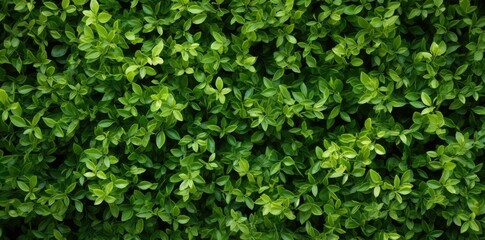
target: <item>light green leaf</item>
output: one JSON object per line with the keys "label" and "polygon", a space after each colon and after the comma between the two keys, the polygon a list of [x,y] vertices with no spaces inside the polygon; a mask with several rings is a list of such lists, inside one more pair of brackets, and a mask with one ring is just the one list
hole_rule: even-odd
{"label": "light green leaf", "polygon": [[99,4],[97,0],[91,0],[90,3],[90,10],[96,14],[99,10]]}
{"label": "light green leaf", "polygon": [[96,159],[98,159],[102,156],[103,156],[102,152],[100,150],[93,148],[91,148],[84,151],[84,153],[90,157],[92,157]]}
{"label": "light green leaf", "polygon": [[132,89],[135,94],[139,95],[143,95],[143,91],[140,85],[136,84],[137,83],[132,83]]}
{"label": "light green leaf", "polygon": [[366,89],[370,91],[374,91],[378,88],[379,84],[379,81],[375,78],[370,76],[363,72],[361,72],[360,76],[360,80]]}
{"label": "light green leaf", "polygon": [[382,182],[382,179],[379,173],[372,169],[370,171],[369,169],[369,174],[371,179],[373,183],[378,183]]}
{"label": "light green leaf", "polygon": [[305,57],[306,63],[309,66],[307,67],[313,68],[317,67],[317,63],[316,59],[312,56],[310,55],[308,55]]}
{"label": "light green leaf", "polygon": [[421,99],[423,103],[427,106],[432,106],[433,104],[433,103],[430,97],[427,93],[423,91],[422,93],[421,91]]}
{"label": "light green leaf", "polygon": [[24,128],[22,127],[27,127],[26,121],[21,117],[14,115],[10,115],[10,119],[12,123],[14,126]]}
{"label": "light green leaf", "polygon": [[106,23],[111,19],[112,15],[106,12],[103,12],[99,14],[98,17],[98,21],[101,23]]}
{"label": "light green leaf", "polygon": [[164,132],[162,131],[161,131],[157,134],[156,139],[156,144],[159,149],[165,144],[166,137]]}
{"label": "light green leaf", "polygon": [[183,116],[179,110],[173,110],[173,113],[172,111],[174,118],[175,116],[175,119],[179,121],[183,121]]}
{"label": "light green leaf", "polygon": [[363,64],[363,60],[357,57],[353,57],[355,58],[352,58],[351,63],[351,65],[357,67],[362,65]]}
{"label": "light green leaf", "polygon": [[187,12],[188,11],[193,14],[198,14],[204,12],[204,9],[200,6],[196,4],[194,4],[190,6],[187,8]]}
{"label": "light green leaf", "polygon": [[287,41],[291,43],[291,44],[295,44],[297,43],[297,39],[292,35],[286,35],[286,37]]}
{"label": "light green leaf", "polygon": [[96,171],[97,167],[96,168],[96,164],[95,164],[91,161],[90,160],[86,160],[86,166],[89,170],[94,171]]}
{"label": "light green leaf", "polygon": [[20,189],[25,192],[30,192],[30,187],[25,183],[21,181],[17,181],[17,184]]}
{"label": "light green leaf", "polygon": [[207,14],[205,13],[200,13],[202,14],[198,14],[192,18],[192,23],[197,25],[202,23],[206,20],[207,16]]}
{"label": "light green leaf", "polygon": [[217,77],[216,82],[216,88],[220,91],[222,90],[223,86],[223,80],[219,77]]}
{"label": "light green leaf", "polygon": [[129,185],[129,181],[122,179],[118,179],[114,181],[114,186],[120,189],[123,189]]}
{"label": "light green leaf", "polygon": [[164,47],[164,43],[163,40],[160,40],[154,47],[152,50],[152,56],[159,56],[161,53]]}
{"label": "light green leaf", "polygon": [[44,2],[44,4],[47,8],[51,10],[56,11],[59,9],[57,5],[55,3],[48,1],[50,2]]}
{"label": "light green leaf", "polygon": [[146,190],[150,188],[152,185],[153,184],[147,181],[142,181],[136,186],[142,190]]}
{"label": "light green leaf", "polygon": [[87,59],[95,59],[100,58],[98,57],[102,54],[98,51],[94,50],[89,52],[85,55],[86,60]]}
{"label": "light green leaf", "polygon": [[177,217],[177,222],[181,224],[185,224],[188,223],[188,222],[190,219],[191,218],[185,215],[180,215],[178,216]]}
{"label": "light green leaf", "polygon": [[5,90],[4,89],[0,89],[0,103],[2,103],[5,107],[8,103],[8,96]]}
{"label": "light green leaf", "polygon": [[68,8],[70,3],[70,0],[62,0],[61,5],[64,10]]}
{"label": "light green leaf", "polygon": [[374,146],[375,152],[380,155],[382,155],[386,154],[386,152],[385,148],[381,145],[376,143]]}

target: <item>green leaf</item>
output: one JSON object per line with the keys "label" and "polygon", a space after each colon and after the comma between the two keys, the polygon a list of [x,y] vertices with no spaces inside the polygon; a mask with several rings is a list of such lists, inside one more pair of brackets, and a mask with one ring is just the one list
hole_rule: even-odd
{"label": "green leaf", "polygon": [[380,195],[381,189],[381,187],[379,186],[375,186],[373,190],[373,194],[375,198],[376,196],[376,198]]}
{"label": "green leaf", "polygon": [[62,0],[61,5],[63,9],[67,9],[69,7],[70,1],[71,0]]}
{"label": "green leaf", "polygon": [[345,227],[348,229],[353,229],[359,227],[360,225],[357,221],[352,218],[348,218],[345,222]]}
{"label": "green leaf", "polygon": [[[29,186],[33,188],[33,187],[37,186],[37,176],[33,176],[29,178]],[[74,185],[75,187],[75,184]]]}
{"label": "green leaf", "polygon": [[344,8],[344,13],[348,15],[355,15],[361,12],[363,8],[363,5],[349,5]]}
{"label": "green leaf", "polygon": [[270,97],[276,96],[275,95],[277,92],[276,88],[268,88],[266,89],[265,90],[261,92],[261,96],[262,95],[269,98]]}
{"label": "green leaf", "polygon": [[114,186],[120,189],[123,189],[129,185],[129,181],[121,179],[118,179],[114,181]]}
{"label": "green leaf", "polygon": [[141,190],[145,190],[149,189],[152,185],[153,184],[147,181],[140,181],[142,182],[138,183],[137,187],[141,189]]}
{"label": "green leaf", "polygon": [[315,151],[315,155],[316,153],[317,158],[321,159],[323,156],[324,155],[324,151],[318,146],[316,146]]}
{"label": "green leaf", "polygon": [[433,55],[438,55],[439,49],[439,47],[437,43],[434,42],[431,44],[430,51]]}
{"label": "green leaf", "polygon": [[64,238],[60,231],[56,229],[54,229],[54,236],[56,240],[60,240],[64,239]]}
{"label": "green leaf", "polygon": [[464,64],[457,68],[456,73],[455,71],[455,75],[462,75],[467,69],[469,65],[465,63],[466,64]]}
{"label": "green leaf", "polygon": [[164,47],[164,43],[163,40],[161,40],[153,47],[152,52],[152,56],[159,56],[161,53]]}
{"label": "green leaf", "polygon": [[358,67],[362,65],[364,63],[362,59],[355,57],[353,59],[352,57],[351,64],[353,66]]}
{"label": "green leaf", "polygon": [[215,183],[220,186],[224,186],[229,180],[230,179],[229,176],[225,175],[226,176],[222,176],[216,179]]}
{"label": "green leaf", "polygon": [[100,57],[101,53],[95,50],[94,51],[88,52],[85,56],[86,59],[96,59]]}
{"label": "green leaf", "polygon": [[27,127],[27,125],[24,119],[18,116],[14,115],[10,115],[10,120],[13,125],[17,127],[24,128],[22,127]]}
{"label": "green leaf", "polygon": [[174,110],[173,112],[173,116],[174,116],[176,120],[181,121],[183,121],[183,117],[180,111],[178,110]]}
{"label": "green leaf", "polygon": [[426,183],[429,188],[433,189],[437,189],[441,187],[442,186],[439,181],[435,180],[430,180]]}
{"label": "green leaf", "polygon": [[386,153],[386,152],[385,148],[381,145],[376,143],[375,145],[374,143],[374,148],[377,154],[381,155],[385,155]]}
{"label": "green leaf", "polygon": [[103,179],[104,180],[108,178],[106,174],[102,171],[98,171],[97,173],[96,171],[96,175],[99,179]]}
{"label": "green leaf", "polygon": [[370,171],[369,169],[369,174],[371,179],[373,183],[378,183],[382,182],[382,179],[380,175],[375,170],[371,169]]}
{"label": "green leaf", "polygon": [[433,104],[433,103],[429,95],[425,92],[421,92],[421,99],[423,103],[427,106],[432,106]]}
{"label": "green leaf", "polygon": [[7,106],[8,102],[8,96],[5,90],[4,89],[0,89],[0,103],[1,103],[5,106]]}
{"label": "green leaf", "polygon": [[221,78],[219,77],[217,77],[216,82],[216,88],[220,91],[222,90],[223,86],[223,82]]}
{"label": "green leaf", "polygon": [[124,222],[129,220],[133,217],[134,213],[135,212],[131,209],[127,209],[127,210],[122,211],[122,215],[121,220]]}
{"label": "green leaf", "polygon": [[194,5],[190,5],[187,9],[187,11],[188,11],[193,14],[198,14],[204,12],[204,9],[200,6],[196,4],[192,4]]}
{"label": "green leaf", "polygon": [[98,4],[97,0],[91,0],[90,3],[90,10],[96,14],[99,10],[99,2]]}
{"label": "green leaf", "polygon": [[330,113],[328,117],[330,119],[332,119],[338,116],[340,112],[340,105],[338,105],[334,107]]}
{"label": "green leaf", "polygon": [[84,151],[84,153],[90,157],[95,158],[93,159],[98,159],[102,156],[103,156],[102,152],[100,150],[93,148],[91,148]]}
{"label": "green leaf", "polygon": [[360,80],[366,89],[370,91],[374,91],[378,88],[379,84],[378,80],[375,78],[370,76],[363,72],[361,72],[360,76]]}
{"label": "green leaf", "polygon": [[287,86],[282,85],[280,85],[278,86],[280,91],[282,95],[285,99],[292,99],[291,96],[291,95],[287,88],[285,87]]}
{"label": "green leaf", "polygon": [[470,220],[470,229],[472,229],[474,231],[479,232],[480,230],[480,226],[476,219],[472,219],[474,220]]}
{"label": "green leaf", "polygon": [[83,211],[83,203],[78,200],[74,200],[75,205],[75,209],[79,212],[82,213]]}
{"label": "green leaf", "polygon": [[292,44],[296,44],[297,43],[297,39],[292,35],[287,35],[285,36],[288,42]]}
{"label": "green leaf", "polygon": [[198,25],[198,24],[202,24],[206,19],[207,18],[207,14],[205,13],[200,13],[202,14],[198,14],[193,17],[192,18],[192,23]]}
{"label": "green leaf", "polygon": [[17,58],[10,59],[11,64],[13,65],[17,72],[17,73],[21,73],[22,68],[23,64],[23,62],[21,58],[19,57]]}
{"label": "green leaf", "polygon": [[136,84],[137,83],[132,83],[132,89],[135,94],[139,95],[143,95],[143,91],[140,85]]}
{"label": "green leaf", "polygon": [[293,160],[294,159],[288,156],[287,156],[283,158],[282,161],[285,166],[291,166],[295,164],[295,161]]}
{"label": "green leaf", "polygon": [[477,107],[473,107],[472,110],[474,112],[479,115],[485,115],[485,107],[481,106],[475,106]]}
{"label": "green leaf", "polygon": [[53,47],[51,51],[51,55],[54,57],[61,57],[65,55],[67,53],[68,47],[67,45],[57,45]]}
{"label": "green leaf", "polygon": [[58,10],[58,8],[56,4],[52,2],[48,1],[44,2],[43,2],[45,6],[49,9],[54,11]]}
{"label": "green leaf", "polygon": [[25,192],[30,192],[30,188],[26,183],[19,181],[17,181],[17,184],[20,189]]}
{"label": "green leaf", "polygon": [[[114,122],[115,124],[115,121],[108,119],[103,119],[105,120],[101,120],[98,124],[98,126],[102,128],[106,128],[110,127]],[[46,123],[47,125],[47,122]]]}
{"label": "green leaf", "polygon": [[177,216],[177,219],[176,219],[178,223],[183,224],[185,224],[189,222],[190,219],[191,218],[185,215],[181,215]]}
{"label": "green leaf", "polygon": [[177,140],[177,141],[181,139],[179,133],[174,129],[167,129],[165,132],[170,139]]}
{"label": "green leaf", "polygon": [[166,137],[164,132],[162,131],[158,133],[156,137],[156,144],[159,149],[165,144]]}
{"label": "green leaf", "polygon": [[98,21],[101,23],[107,23],[111,18],[113,16],[108,13],[106,12],[101,12],[98,16]]}
{"label": "green leaf", "polygon": [[239,166],[241,170],[241,173],[247,173],[249,170],[249,165],[248,161],[244,159],[240,159],[239,162]]}
{"label": "green leaf", "polygon": [[263,27],[264,27],[264,23],[262,22],[251,22],[253,23],[248,23],[246,31],[248,33],[253,32]]}
{"label": "green leaf", "polygon": [[306,63],[309,66],[307,67],[313,68],[317,67],[317,63],[316,59],[312,56],[310,55],[308,55],[305,57]]}
{"label": "green leaf", "polygon": [[91,161],[90,160],[86,160],[86,166],[89,170],[94,171],[96,171],[97,167],[96,168],[96,164],[95,164]]}

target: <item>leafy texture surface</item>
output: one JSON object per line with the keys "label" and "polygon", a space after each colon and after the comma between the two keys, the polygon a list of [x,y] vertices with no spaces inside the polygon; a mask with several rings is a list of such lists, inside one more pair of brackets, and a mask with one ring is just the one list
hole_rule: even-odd
{"label": "leafy texture surface", "polygon": [[399,239],[483,239],[485,223],[485,172],[483,168],[485,133],[485,59],[485,6],[482,1],[468,0],[347,0],[203,0],[199,1],[181,0],[2,0],[0,5],[0,238],[5,239]]}

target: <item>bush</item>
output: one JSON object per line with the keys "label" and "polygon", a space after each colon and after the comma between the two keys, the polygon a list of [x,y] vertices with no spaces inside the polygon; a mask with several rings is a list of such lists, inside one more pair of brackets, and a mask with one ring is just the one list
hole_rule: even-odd
{"label": "bush", "polygon": [[3,0],[1,5],[0,92],[0,236],[5,239],[339,239],[482,239],[485,225],[485,192],[483,164],[485,136],[485,59],[485,11],[482,1],[404,0],[321,0],[238,0],[166,1],[144,0]]}

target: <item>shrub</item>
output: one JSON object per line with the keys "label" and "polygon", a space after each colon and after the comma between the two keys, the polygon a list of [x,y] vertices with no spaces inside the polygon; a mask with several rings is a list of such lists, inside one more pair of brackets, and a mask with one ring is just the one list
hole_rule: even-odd
{"label": "shrub", "polygon": [[485,143],[485,59],[485,11],[482,1],[404,0],[321,0],[236,0],[166,1],[144,0],[5,0],[0,3],[1,42],[0,53],[0,237],[7,239],[333,239],[481,239],[485,225],[485,173],[482,169]]}

